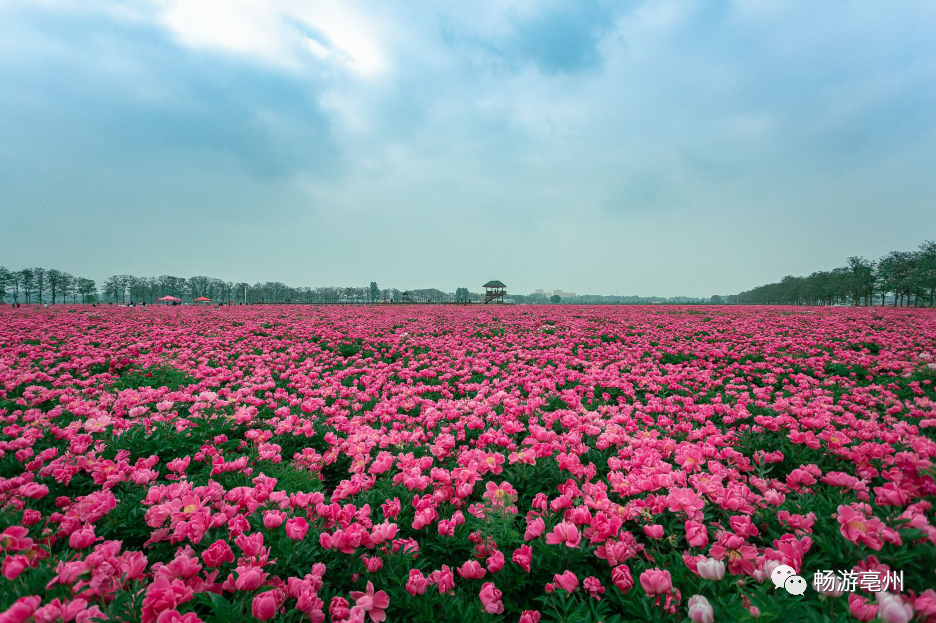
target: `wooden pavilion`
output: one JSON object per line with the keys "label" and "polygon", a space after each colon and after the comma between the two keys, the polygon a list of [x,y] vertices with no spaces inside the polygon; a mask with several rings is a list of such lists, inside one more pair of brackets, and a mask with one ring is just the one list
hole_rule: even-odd
{"label": "wooden pavilion", "polygon": [[486,290],[485,295],[485,304],[492,303],[504,303],[504,298],[506,294],[506,286],[500,280],[491,280],[483,286]]}

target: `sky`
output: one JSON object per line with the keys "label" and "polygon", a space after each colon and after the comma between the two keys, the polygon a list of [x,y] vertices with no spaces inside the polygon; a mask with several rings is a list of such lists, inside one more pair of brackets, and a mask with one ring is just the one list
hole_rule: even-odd
{"label": "sky", "polygon": [[911,250],[936,233],[936,2],[926,1],[614,1],[383,2],[270,0],[0,0],[0,223],[0,263],[11,269],[42,265],[102,281],[111,274],[211,276],[233,281],[281,281],[293,286],[364,285],[452,290],[498,279],[519,295],[541,288],[597,294],[691,296],[734,293],[784,277],[840,266],[852,254],[876,259],[892,250]]}

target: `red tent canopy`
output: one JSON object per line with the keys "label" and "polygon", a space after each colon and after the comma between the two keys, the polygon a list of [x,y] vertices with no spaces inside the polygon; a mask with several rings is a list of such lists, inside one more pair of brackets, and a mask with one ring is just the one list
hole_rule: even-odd
{"label": "red tent canopy", "polygon": [[211,299],[202,296],[202,297],[195,298],[194,301],[199,302],[211,302]]}
{"label": "red tent canopy", "polygon": [[174,297],[170,295],[167,295],[156,300],[161,301],[170,301],[177,302],[182,300],[179,298]]}

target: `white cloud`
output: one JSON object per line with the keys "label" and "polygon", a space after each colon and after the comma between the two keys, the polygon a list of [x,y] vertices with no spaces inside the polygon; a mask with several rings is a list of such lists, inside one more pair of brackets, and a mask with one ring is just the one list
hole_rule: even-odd
{"label": "white cloud", "polygon": [[388,67],[387,53],[381,41],[382,32],[378,22],[365,12],[345,3],[325,1],[313,4],[291,1],[274,3],[261,0],[160,0],[157,5],[157,21],[169,30],[179,42],[190,47],[215,50],[250,57],[287,68],[298,69],[310,62],[332,62],[361,77],[375,77]]}

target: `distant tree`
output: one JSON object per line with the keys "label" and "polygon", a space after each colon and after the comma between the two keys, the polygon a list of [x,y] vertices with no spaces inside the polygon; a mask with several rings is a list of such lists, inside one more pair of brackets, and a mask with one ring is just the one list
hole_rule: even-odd
{"label": "distant tree", "polygon": [[148,278],[144,277],[130,276],[129,285],[128,287],[131,301],[142,302],[148,298],[150,287],[150,282]]}
{"label": "distant tree", "polygon": [[32,269],[27,268],[19,271],[19,282],[23,292],[26,304],[31,303],[31,295],[34,284],[34,273]]}
{"label": "distant tree", "polygon": [[378,301],[380,296],[380,290],[376,282],[372,281],[369,285],[369,302],[374,303]]}
{"label": "distant tree", "polygon": [[46,273],[46,278],[51,295],[51,302],[55,304],[57,295],[61,290],[63,273],[56,269],[49,269]]}
{"label": "distant tree", "polygon": [[75,303],[78,295],[77,284],[77,279],[71,274],[63,272],[62,284],[62,300],[63,304],[66,303],[66,297],[69,296],[72,298],[72,303]]}
{"label": "distant tree", "polygon": [[19,271],[11,272],[8,280],[12,302],[17,304],[19,301],[21,282],[22,277]]}
{"label": "distant tree", "polygon": [[714,304],[719,305],[723,304],[723,300],[721,296],[717,295],[713,295],[710,299],[711,304]]}
{"label": "distant tree", "polygon": [[186,282],[186,294],[193,299],[201,297],[206,295],[208,290],[208,285],[209,279],[204,276],[195,276],[189,278]]}
{"label": "distant tree", "polygon": [[561,300],[561,296],[553,294],[549,299],[553,304],[559,304]]}
{"label": "distant tree", "polygon": [[76,283],[76,290],[78,295],[80,295],[83,303],[92,303],[96,301],[96,297],[97,291],[95,281],[87,278],[77,278]]}
{"label": "distant tree", "polygon": [[894,306],[899,306],[903,304],[905,295],[909,305],[910,280],[913,261],[912,253],[908,252],[893,251],[880,260],[879,268],[880,287],[885,291],[894,292]]}
{"label": "distant tree", "polygon": [[4,301],[8,288],[10,287],[12,279],[12,272],[4,266],[0,266],[0,302]]}
{"label": "distant tree", "polygon": [[936,242],[930,241],[926,241],[921,244],[917,253],[917,257],[916,278],[924,292],[929,291],[928,303],[931,308],[934,304],[934,297],[936,297]]}
{"label": "distant tree", "polygon": [[35,282],[38,298],[37,303],[42,304],[43,302],[43,294],[46,283],[46,269],[39,267],[32,269],[35,276]]}
{"label": "distant tree", "polygon": [[848,284],[853,305],[858,306],[863,299],[866,305],[870,305],[873,297],[875,281],[875,263],[861,257],[854,256],[847,258],[849,273]]}
{"label": "distant tree", "polygon": [[[126,302],[126,295],[135,279],[134,275],[125,274],[118,277],[121,285],[121,303]],[[132,293],[131,295],[131,301],[132,299]]]}
{"label": "distant tree", "polygon": [[113,275],[106,280],[103,285],[103,292],[105,296],[113,298],[114,302],[118,302],[122,297],[122,291],[123,287],[121,278],[117,275]]}

